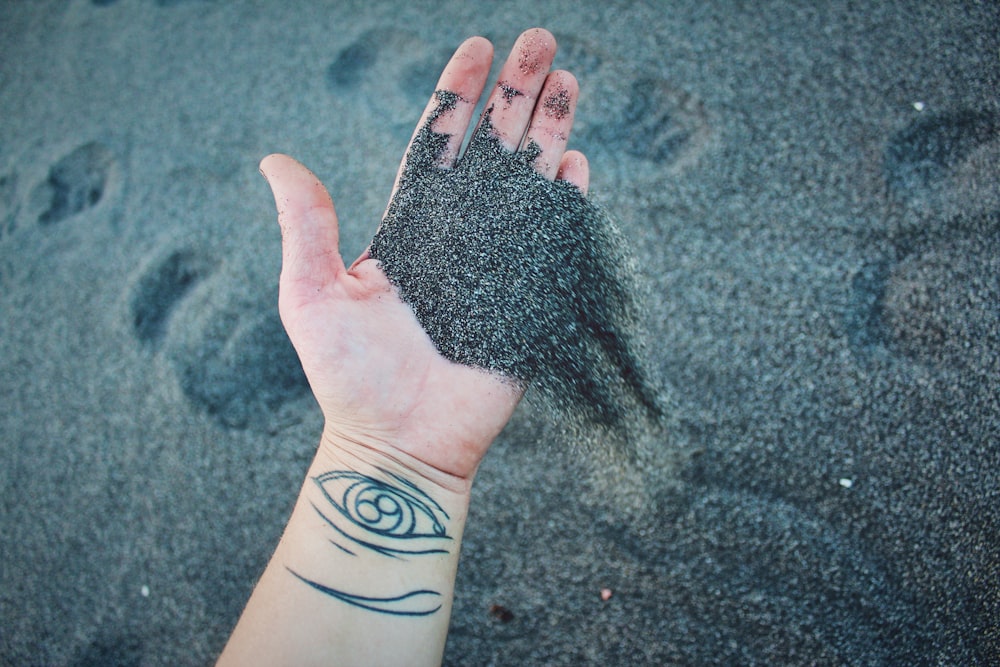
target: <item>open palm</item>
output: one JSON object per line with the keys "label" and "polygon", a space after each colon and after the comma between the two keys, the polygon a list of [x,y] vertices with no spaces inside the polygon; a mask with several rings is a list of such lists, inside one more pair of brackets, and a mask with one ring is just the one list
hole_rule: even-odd
{"label": "open palm", "polygon": [[[490,444],[509,419],[522,394],[522,388],[507,378],[452,362],[442,357],[377,263],[365,253],[348,268],[339,254],[337,217],[330,196],[315,176],[292,158],[272,154],[261,163],[261,170],[272,187],[278,210],[283,242],[279,305],[281,317],[326,420],[324,441],[333,447],[346,442],[391,455],[404,455],[461,480],[470,480]],[[548,32],[537,29],[524,33],[518,40],[487,103],[497,136],[513,152],[534,141],[542,150],[534,166],[546,178],[562,178],[585,190],[589,174],[583,154],[565,149],[573,114],[547,114],[538,102],[558,90],[564,99],[568,90],[571,110],[576,102],[578,86],[570,73],[550,70],[556,42]],[[444,170],[454,165],[490,69],[493,48],[485,38],[470,38],[458,49],[440,77],[437,88],[455,93],[460,102],[434,121],[433,131],[451,136],[439,166]],[[433,98],[418,127],[422,127],[437,104]],[[512,87],[521,94],[510,96]]]}

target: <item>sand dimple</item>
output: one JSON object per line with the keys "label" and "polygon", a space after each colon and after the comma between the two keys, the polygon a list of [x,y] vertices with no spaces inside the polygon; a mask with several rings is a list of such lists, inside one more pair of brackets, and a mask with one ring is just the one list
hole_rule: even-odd
{"label": "sand dimple", "polygon": [[252,303],[227,303],[218,301],[218,295],[226,293],[219,282],[227,280],[216,257],[198,249],[176,248],[152,258],[128,293],[127,316],[136,340],[151,354],[162,354],[177,379],[179,387],[194,409],[206,413],[225,426],[272,432],[294,418],[292,403],[308,394],[308,385],[297,357],[271,304],[264,298]]}
{"label": "sand dimple", "polygon": [[158,344],[164,336],[169,318],[176,304],[196,285],[214,270],[215,261],[196,251],[181,248],[158,260],[139,280],[130,299],[132,321],[136,337],[144,344]]}
{"label": "sand dimple", "polygon": [[16,228],[16,217],[18,208],[16,199],[18,178],[14,172],[0,175],[0,239],[7,235],[11,234]]}
{"label": "sand dimple", "polygon": [[361,83],[363,79],[377,62],[381,45],[376,42],[378,35],[369,30],[338,53],[337,57],[329,67],[327,75],[330,83],[336,87],[355,86]]}
{"label": "sand dimple", "polygon": [[984,213],[1000,208],[1000,190],[997,186],[997,164],[1000,159],[1000,113],[988,110],[960,109],[922,115],[891,137],[886,146],[884,156],[884,171],[889,194],[912,210],[949,219],[957,213],[971,214]]}
{"label": "sand dimple", "polygon": [[[427,101],[427,91],[432,90],[442,65],[448,61],[448,53],[438,46],[428,44],[414,32],[394,27],[377,27],[365,31],[339,52],[327,69],[327,81],[332,90],[340,96],[347,92],[362,95],[367,109],[382,120],[393,125],[393,131],[401,138],[409,138],[412,128],[410,117],[400,113],[400,109],[416,107],[421,108]],[[392,83],[387,94],[384,84],[387,80]]]}
{"label": "sand dimple", "polygon": [[943,370],[952,369],[978,374],[995,374],[1000,372],[1000,272],[1000,213],[970,217],[962,217],[926,228],[920,228],[895,238],[889,252],[862,268],[854,282],[854,308],[848,317],[853,346],[861,353],[875,344],[909,359]]}
{"label": "sand dimple", "polygon": [[879,345],[905,358],[942,370],[953,369],[968,373],[995,375],[1000,369],[1000,264],[996,248],[1000,246],[1000,191],[996,186],[996,158],[1000,156],[1000,114],[984,110],[963,109],[924,114],[890,137],[885,147],[883,168],[888,194],[898,206],[903,228],[886,241],[887,247],[861,270],[854,282],[854,308],[848,318],[854,349],[862,351],[872,345]]}
{"label": "sand dimple", "polygon": [[46,181],[38,187],[45,190],[44,198],[40,193],[34,196],[47,199],[48,207],[38,218],[39,223],[45,225],[59,222],[96,205],[103,197],[110,170],[114,160],[113,156],[107,148],[96,141],[82,145],[68,154],[51,167]]}
{"label": "sand dimple", "polygon": [[[713,611],[723,621],[695,631],[705,643],[719,643],[717,654],[733,665],[747,660],[772,665],[805,646],[811,655],[838,656],[830,663],[883,664],[893,654],[890,637],[907,629],[913,614],[890,581],[882,563],[865,549],[865,544],[839,526],[772,496],[740,490],[708,489],[693,501],[676,527],[679,544],[670,547],[674,570],[667,569],[665,579],[684,586],[689,576],[703,576],[714,583],[717,604]],[[739,637],[767,635],[769,648],[751,643],[736,648]],[[733,641],[718,641],[717,633],[728,634]]]}
{"label": "sand dimple", "polygon": [[602,134],[606,139],[615,141],[628,155],[662,164],[670,164],[682,161],[692,150],[696,150],[704,142],[708,127],[706,114],[699,100],[694,96],[654,78],[642,78],[633,82],[619,122],[604,124]]}
{"label": "sand dimple", "polygon": [[259,430],[273,429],[284,417],[278,409],[308,394],[308,385],[297,357],[275,313],[237,314],[216,311],[194,339],[171,350],[171,358],[182,389],[190,401],[226,426]]}
{"label": "sand dimple", "polygon": [[1000,370],[1000,253],[1000,219],[995,215],[975,219],[961,226],[953,225],[945,234],[916,239],[905,255],[891,267],[886,278],[882,301],[883,324],[889,332],[895,347],[908,356],[936,365],[943,364],[969,372],[996,375]]}
{"label": "sand dimple", "polygon": [[507,152],[495,137],[488,113],[455,169],[441,170],[434,165],[447,138],[430,130],[436,116],[454,102],[451,94],[439,93],[440,107],[414,139],[399,186],[370,249],[441,352],[448,359],[532,383],[566,416],[622,434],[662,415],[658,389],[643,361],[637,324],[637,291],[626,246],[609,219],[571,184],[545,180],[530,167],[537,151]]}
{"label": "sand dimple", "polygon": [[570,42],[569,67],[581,63],[595,72],[588,78],[589,85],[581,94],[575,115],[576,120],[572,140],[574,146],[606,166],[603,170],[605,179],[627,170],[629,180],[617,186],[627,186],[637,183],[655,184],[643,196],[657,198],[663,190],[662,181],[665,171],[678,171],[696,162],[712,145],[716,133],[710,113],[701,98],[664,78],[648,75],[637,77],[634,72],[621,70],[612,60],[606,61],[597,47],[579,42]]}

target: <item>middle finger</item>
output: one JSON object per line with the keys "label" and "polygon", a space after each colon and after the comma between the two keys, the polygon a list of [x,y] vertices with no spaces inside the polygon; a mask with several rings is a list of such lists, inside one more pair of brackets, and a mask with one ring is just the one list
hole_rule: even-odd
{"label": "middle finger", "polygon": [[497,84],[486,103],[487,112],[492,109],[491,121],[494,133],[507,149],[513,151],[518,149],[526,132],[540,92],[544,84],[556,52],[556,42],[552,34],[542,28],[535,28],[520,34],[507,60],[501,70]]}

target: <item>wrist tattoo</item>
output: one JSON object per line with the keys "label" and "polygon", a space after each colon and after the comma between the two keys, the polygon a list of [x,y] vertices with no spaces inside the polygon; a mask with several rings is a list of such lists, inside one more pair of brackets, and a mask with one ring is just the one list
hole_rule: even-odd
{"label": "wrist tattoo", "polygon": [[331,539],[336,546],[351,554],[351,544],[369,549],[390,557],[436,553],[449,553],[445,546],[451,541],[443,522],[450,517],[437,503],[411,483],[397,476],[380,469],[389,481],[381,480],[354,472],[338,471],[328,472],[313,478],[331,511],[325,511],[313,503],[314,509],[340,536],[350,542],[346,545]]}
{"label": "wrist tattoo", "polygon": [[[413,483],[381,468],[377,468],[377,477],[350,471],[329,471],[311,478],[320,492],[320,501],[310,503],[315,511],[333,531],[334,535],[329,541],[336,548],[351,556],[357,556],[359,550],[367,550],[386,557],[399,560],[431,554],[449,554],[452,537],[447,534],[446,522],[451,518],[440,505]],[[367,610],[393,615],[420,616],[429,615],[441,608],[439,591],[417,590],[390,597],[371,597],[338,590],[309,579],[289,568],[290,573],[316,590],[348,604]]]}
{"label": "wrist tattoo", "polygon": [[395,597],[381,598],[356,595],[328,587],[306,578],[293,571],[289,570],[294,576],[314,589],[350,605],[371,611],[398,616],[426,616],[434,613],[440,609],[442,605],[436,600],[442,596],[439,592],[427,590],[417,590]]}

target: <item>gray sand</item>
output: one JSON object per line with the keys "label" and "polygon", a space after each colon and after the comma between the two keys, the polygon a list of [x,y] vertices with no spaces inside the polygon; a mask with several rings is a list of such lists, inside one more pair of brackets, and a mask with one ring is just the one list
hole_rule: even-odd
{"label": "gray sand", "polygon": [[635,254],[638,282],[650,285],[636,328],[648,332],[649,372],[667,385],[671,428],[638,440],[636,461],[604,461],[549,443],[562,428],[534,403],[522,405],[480,469],[463,549],[446,665],[994,665],[1000,662],[1000,292],[998,281],[1000,122],[1000,6],[973,2],[795,3],[686,0],[670,3],[551,2],[471,3],[36,0],[4,3],[0,27],[0,665],[206,665],[220,650],[281,533],[323,425],[276,315],[280,242],[271,195],[255,169],[261,156],[280,150],[300,158],[329,185],[337,203],[344,255],[349,262],[371,242],[405,147],[450,53],[467,35],[485,34],[503,54],[528,22],[550,28],[561,44],[556,65],[575,72],[583,89],[571,145],[588,154],[593,198],[612,214]]}
{"label": "gray sand", "polygon": [[444,170],[437,166],[448,137],[430,129],[440,113],[455,106],[455,94],[437,91],[438,106],[414,138],[399,185],[369,250],[415,313],[440,353],[451,361],[492,371],[537,387],[564,418],[593,424],[627,444],[632,433],[662,416],[662,407],[637,349],[638,308],[633,261],[612,222],[573,185],[543,178],[531,167],[540,152],[535,143],[518,153],[506,151],[493,133],[489,108],[456,166]]}

